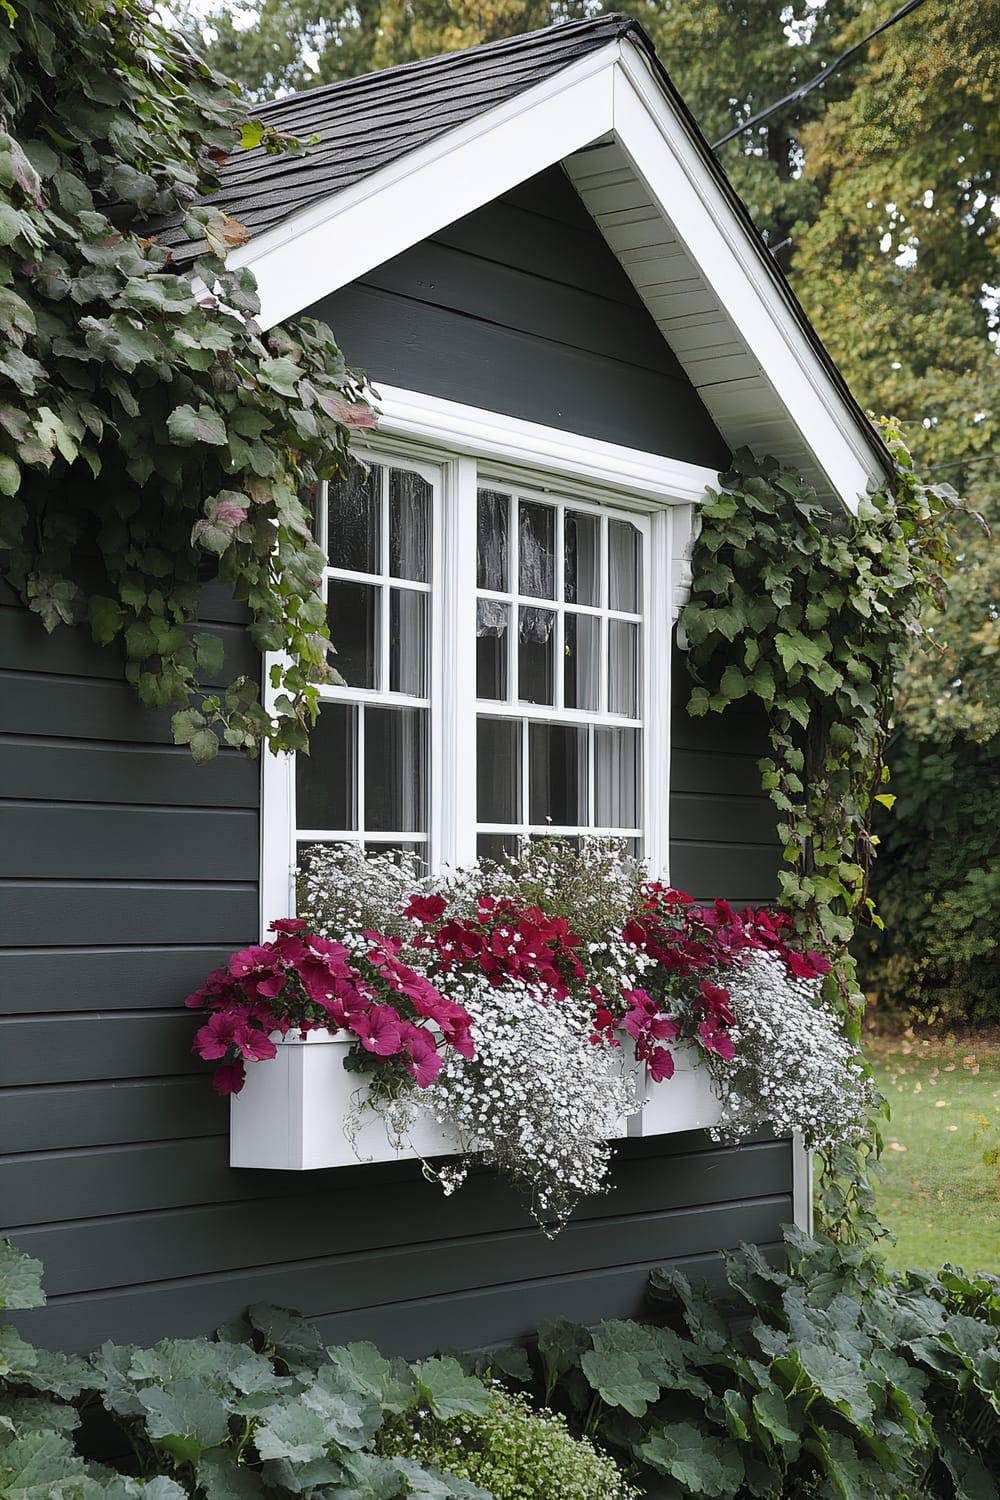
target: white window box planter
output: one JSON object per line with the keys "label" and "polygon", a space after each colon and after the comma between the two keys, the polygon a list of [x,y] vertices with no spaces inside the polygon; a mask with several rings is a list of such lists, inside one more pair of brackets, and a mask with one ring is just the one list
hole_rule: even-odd
{"label": "white window box planter", "polygon": [[676,1070],[671,1078],[657,1083],[651,1082],[641,1070],[637,1086],[639,1098],[645,1100],[642,1110],[629,1119],[629,1137],[647,1137],[698,1129],[706,1129],[721,1123],[721,1106],[710,1072],[701,1062],[698,1049],[687,1046],[671,1046]]}
{"label": "white window box planter", "polygon": [[396,1142],[379,1112],[362,1106],[368,1090],[363,1075],[345,1070],[343,1062],[355,1039],[350,1033],[315,1030],[302,1036],[295,1030],[282,1039],[276,1034],[277,1056],[271,1060],[247,1063],[245,1088],[231,1098],[230,1166],[293,1170],[308,1170],[400,1159],[458,1154],[464,1147],[456,1133],[434,1121],[426,1111],[418,1111],[411,1131],[404,1140]]}
{"label": "white window box planter", "polygon": [[[317,1030],[302,1036],[295,1030],[283,1038],[275,1034],[278,1055],[272,1060],[246,1063],[246,1081],[241,1093],[231,1096],[230,1165],[234,1167],[302,1171],[419,1157],[430,1158],[460,1153],[468,1147],[454,1130],[435,1121],[427,1111],[418,1108],[412,1128],[398,1141],[378,1111],[364,1107],[366,1086],[363,1075],[344,1069],[343,1062],[355,1038],[348,1033]],[[644,1090],[647,1101],[642,1113],[622,1118],[616,1136],[651,1136],[707,1127],[718,1122],[719,1108],[707,1070],[698,1064],[694,1049],[675,1050],[676,1072],[670,1081],[650,1085],[638,1068],[637,1091],[641,1099]],[[624,1046],[620,1054],[624,1065],[636,1066]]]}

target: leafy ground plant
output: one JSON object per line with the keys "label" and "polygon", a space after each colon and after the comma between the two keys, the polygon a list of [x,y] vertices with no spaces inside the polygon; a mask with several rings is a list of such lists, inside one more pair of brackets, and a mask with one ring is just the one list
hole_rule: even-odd
{"label": "leafy ground plant", "polygon": [[[243,1322],[221,1329],[217,1339],[166,1339],[148,1349],[107,1343],[87,1361],[34,1349],[0,1320],[0,1495],[6,1500],[288,1500],[523,1500],[632,1500],[612,1461],[571,1436],[558,1418],[534,1416],[522,1399],[499,1394],[452,1356],[415,1363],[384,1359],[370,1342],[326,1349],[317,1330],[294,1313],[256,1304]],[[0,1309],[41,1306],[41,1266],[0,1240]],[[81,1411],[101,1405],[118,1431],[110,1446],[128,1455],[117,1470],[88,1461],[79,1442]],[[470,1438],[463,1454],[442,1435],[464,1433]],[[513,1350],[507,1367],[527,1369],[522,1352]]]}
{"label": "leafy ground plant", "polygon": [[497,1389],[483,1414],[467,1414],[445,1421],[437,1420],[428,1409],[421,1410],[419,1428],[400,1418],[386,1422],[378,1439],[379,1452],[391,1456],[403,1455],[436,1465],[441,1471],[465,1477],[482,1486],[496,1500],[630,1500],[637,1500],[639,1493],[628,1484],[612,1459],[587,1440],[573,1437],[563,1417],[547,1411],[533,1412],[524,1397]]}
{"label": "leafy ground plant", "polygon": [[718,1298],[692,1288],[683,1275],[667,1270],[652,1273],[651,1289],[660,1323],[609,1322],[592,1331],[562,1321],[539,1334],[539,1380],[545,1399],[563,1407],[579,1430],[593,1434],[631,1467],[643,1493],[654,1499],[817,1496],[825,1500],[996,1500],[1000,1458],[1000,1280],[945,1267],[940,1274],[891,1275],[869,1251],[786,1231],[789,1270],[776,1269],[752,1246],[727,1261],[734,1324],[721,1310]]}

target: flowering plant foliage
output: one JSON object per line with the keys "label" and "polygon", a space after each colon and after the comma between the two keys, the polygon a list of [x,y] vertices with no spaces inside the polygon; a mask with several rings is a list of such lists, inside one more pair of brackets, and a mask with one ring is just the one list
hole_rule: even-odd
{"label": "flowering plant foliage", "polygon": [[[723,1104],[722,1132],[735,1137],[768,1120],[782,1130],[800,1129],[817,1149],[857,1130],[871,1093],[832,1012],[823,1006],[819,983],[831,966],[823,953],[794,949],[791,917],[777,911],[735,911],[723,900],[702,907],[684,893],[650,880],[614,841],[589,841],[580,848],[556,839],[524,844],[517,858],[427,880],[411,858],[371,857],[354,847],[330,846],[312,850],[299,889],[304,918],[274,922],[275,940],[240,951],[186,1003],[213,1011],[194,1041],[198,1055],[220,1062],[215,1085],[227,1093],[243,1085],[244,1063],[274,1056],[273,1033],[327,1026],[347,1030],[357,1038],[345,1065],[368,1075],[372,1103],[384,1112],[396,1138],[405,1135],[419,1104],[524,1192],[546,1231],[566,1218],[581,1194],[604,1190],[611,1158],[610,1138],[624,1133],[626,1116],[636,1111],[636,1072],[667,1089],[677,1045],[695,1049],[711,1072]],[[461,1159],[433,1170],[446,1192],[464,1180],[469,1163]]]}
{"label": "flowering plant foliage", "polygon": [[420,1089],[430,1086],[444,1065],[438,1039],[470,1060],[474,1055],[469,1014],[438,991],[426,978],[398,960],[400,940],[371,931],[364,934],[370,946],[365,954],[353,954],[342,944],[308,931],[305,919],[285,919],[271,923],[276,939],[241,950],[231,957],[228,968],[214,971],[201,989],[189,996],[184,1004],[212,1012],[196,1034],[193,1050],[204,1059],[218,1062],[213,1083],[220,1094],[240,1092],[245,1079],[245,1062],[267,1060],[277,1055],[272,1033],[305,1032],[320,1028],[349,1030],[356,1036],[360,1050],[398,1080],[404,1069]]}
{"label": "flowering plant foliage", "polygon": [[727,978],[757,952],[771,952],[790,977],[814,980],[829,971],[830,961],[816,950],[802,953],[789,946],[784,934],[791,935],[792,920],[786,913],[748,908],[739,914],[723,899],[708,907],[698,907],[686,893],[650,881],[639,886],[636,907],[621,932],[624,942],[642,961],[644,970],[642,986],[622,993],[628,1007],[623,1016],[600,1007],[596,1023],[604,1029],[622,1027],[635,1039],[636,1051],[654,1082],[673,1076],[673,1059],[663,1041],[686,1040],[727,1063],[735,1057],[732,1033],[735,1020]]}

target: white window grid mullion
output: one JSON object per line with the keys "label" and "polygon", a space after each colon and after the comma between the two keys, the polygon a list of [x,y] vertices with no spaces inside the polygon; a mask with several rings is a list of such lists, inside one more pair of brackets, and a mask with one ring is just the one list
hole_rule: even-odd
{"label": "white window grid mullion", "polygon": [[354,793],[356,801],[355,806],[355,819],[358,831],[363,839],[365,828],[365,706],[359,703],[356,707],[357,719],[357,746]]}
{"label": "white window grid mullion", "polygon": [[609,520],[607,513],[602,513],[600,520],[600,543],[599,596],[601,622],[599,628],[599,688],[598,699],[599,711],[605,715],[609,712],[610,693],[609,676],[610,649],[609,634],[610,571]]}
{"label": "white window grid mullion", "polygon": [[[585,828],[578,825],[536,824],[524,823],[481,823],[476,826],[479,833],[485,835],[542,835],[549,834],[561,836],[594,835],[605,837],[618,837],[641,838],[644,830],[639,827],[621,827],[609,825],[597,825]],[[407,834],[398,836],[413,839],[414,835]]]}
{"label": "white window grid mullion", "polygon": [[596,727],[592,723],[587,729],[588,782],[587,793],[587,829],[593,829],[596,825]]}
{"label": "white window grid mullion", "polygon": [[477,724],[474,697],[477,665],[477,558],[478,476],[474,459],[458,458],[445,466],[442,475],[441,581],[438,599],[443,618],[442,643],[441,693],[431,713],[436,716],[435,742],[441,746],[440,773],[434,772],[442,804],[440,812],[440,842],[431,851],[434,864],[464,865],[475,860]]}
{"label": "white window grid mullion", "polygon": [[520,817],[520,831],[522,835],[526,833],[529,825],[530,807],[529,803],[530,783],[530,736],[529,725],[527,721],[522,720],[520,734],[521,778]]}
{"label": "white window grid mullion", "polygon": [[349,687],[343,688],[324,684],[320,689],[321,702],[346,704],[354,703],[376,707],[383,706],[402,708],[428,708],[431,702],[430,698],[394,692]]}
{"label": "white window grid mullion", "polygon": [[390,692],[390,594],[389,571],[389,465],[380,467],[379,521],[379,542],[380,591],[378,615],[379,621],[379,636],[378,649],[379,671],[378,686],[385,693]]}
{"label": "white window grid mullion", "polygon": [[517,495],[510,493],[508,499],[508,556],[511,622],[509,633],[509,702],[515,705],[518,701],[519,685],[520,598],[519,517],[519,500]]}
{"label": "white window grid mullion", "polygon": [[520,718],[570,725],[593,725],[597,727],[624,728],[642,728],[644,720],[640,716],[631,716],[611,714],[601,714],[596,711],[564,709],[557,715],[552,705],[523,703],[508,704],[498,700],[476,699],[476,710],[481,714],[493,717]]}
{"label": "white window grid mullion", "polygon": [[364,842],[397,843],[403,842],[420,843],[428,843],[428,834],[422,831],[387,830],[360,830],[298,829],[297,834],[297,841],[321,841],[329,843],[351,842],[358,843]]}
{"label": "white window grid mullion", "polygon": [[[382,575],[362,572],[335,567],[325,567],[324,578],[379,586],[386,581]],[[418,580],[400,579],[391,579],[393,586],[400,587],[428,594],[432,593],[432,585]]]}
{"label": "white window grid mullion", "polygon": [[554,528],[554,589],[556,606],[555,619],[553,703],[557,711],[562,711],[565,704],[565,619],[564,560],[565,542],[564,538],[565,506],[561,503],[555,507]]}

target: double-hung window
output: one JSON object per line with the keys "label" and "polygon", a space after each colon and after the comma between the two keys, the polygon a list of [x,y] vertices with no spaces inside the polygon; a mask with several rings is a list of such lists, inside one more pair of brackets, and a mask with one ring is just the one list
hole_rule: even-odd
{"label": "double-hung window", "polygon": [[619,837],[660,872],[666,871],[669,752],[669,639],[682,554],[690,533],[691,505],[609,486],[392,441],[364,448],[348,477],[320,488],[316,533],[327,558],[323,584],[335,653],[308,755],[267,757],[264,774],[262,913],[265,922],[294,910],[295,871],[305,849],[316,844],[354,842],[369,851],[410,850],[431,870],[513,850],[519,838],[555,833],[575,839],[598,834]]}

